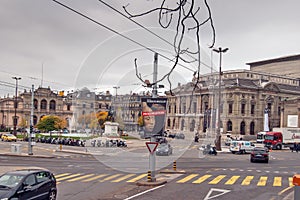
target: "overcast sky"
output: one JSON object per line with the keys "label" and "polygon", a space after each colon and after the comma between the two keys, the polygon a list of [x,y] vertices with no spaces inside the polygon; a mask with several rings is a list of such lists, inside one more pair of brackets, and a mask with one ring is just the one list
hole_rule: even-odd
{"label": "overcast sky", "polygon": [[[0,23],[1,27],[0,36],[0,93],[1,97],[7,94],[13,95],[15,82],[11,77],[15,76],[23,78],[19,81],[21,91],[25,87],[30,88],[33,83],[37,87],[42,86],[51,88],[56,91],[61,90],[69,91],[73,88],[81,88],[85,86],[92,90],[99,92],[109,90],[115,94],[114,86],[119,86],[118,93],[128,93],[128,91],[139,91],[141,83],[135,76],[134,59],[137,58],[138,68],[143,78],[152,80],[153,50],[171,59],[174,54],[171,46],[138,26],[97,0],[62,0],[61,2],[86,15],[98,22],[106,26],[106,28],[90,21],[50,0],[0,0]],[[300,28],[298,20],[300,19],[300,0],[208,0],[216,33],[216,40],[215,47],[228,47],[229,51],[223,54],[222,70],[243,69],[250,69],[246,63],[285,56],[300,54]],[[123,13],[122,6],[127,5],[127,9],[135,15],[159,6],[161,0],[106,0],[107,3]],[[201,74],[210,72],[209,66],[218,66],[218,55],[214,54],[210,62],[211,55],[208,47],[211,43],[212,33],[209,26],[203,26],[200,34],[202,53]],[[133,19],[172,43],[174,36],[174,22],[169,29],[162,29],[158,22],[158,12]],[[197,69],[195,64],[186,64],[177,67],[172,75],[172,84],[183,83],[191,80],[193,72]],[[158,62],[159,66],[159,78],[167,72],[172,65],[171,61],[159,56]],[[207,9],[200,3],[200,10],[198,14],[199,22],[207,18]],[[191,33],[186,36],[186,45],[194,46],[195,37]],[[111,29],[137,42],[137,44],[111,31]],[[174,3],[169,3],[168,8],[175,7]]]}

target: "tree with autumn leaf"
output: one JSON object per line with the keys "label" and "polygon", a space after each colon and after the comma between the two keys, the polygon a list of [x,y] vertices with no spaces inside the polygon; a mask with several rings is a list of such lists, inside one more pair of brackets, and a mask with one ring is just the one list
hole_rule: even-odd
{"label": "tree with autumn leaf", "polygon": [[67,127],[67,122],[66,120],[61,118],[61,117],[50,115],[46,116],[44,116],[38,123],[36,126],[39,130],[47,132],[55,130],[58,130],[63,129]]}

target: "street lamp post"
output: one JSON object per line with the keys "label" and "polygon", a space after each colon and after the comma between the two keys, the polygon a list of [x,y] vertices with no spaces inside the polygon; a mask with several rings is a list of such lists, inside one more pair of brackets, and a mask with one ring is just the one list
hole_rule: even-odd
{"label": "street lamp post", "polygon": [[219,77],[218,94],[218,104],[217,121],[217,132],[216,139],[215,143],[216,147],[217,150],[221,150],[221,136],[220,129],[221,123],[220,114],[221,96],[221,84],[222,68],[221,70],[222,64],[222,53],[224,53],[228,51],[229,49],[227,48],[223,49],[220,47],[217,49],[213,49],[213,51],[219,53],[220,57],[219,64]]}
{"label": "street lamp post", "polygon": [[116,90],[116,98],[117,96],[117,90],[121,87],[117,86],[112,87]]}
{"label": "street lamp post", "polygon": [[18,84],[18,80],[22,79],[19,77],[11,77],[16,80],[16,86],[15,95],[14,110],[14,118],[13,123],[14,127],[13,131],[14,129],[14,134],[16,137],[17,133],[16,129],[17,123],[17,115],[16,117],[17,110],[17,104],[18,106],[17,102],[17,98]]}

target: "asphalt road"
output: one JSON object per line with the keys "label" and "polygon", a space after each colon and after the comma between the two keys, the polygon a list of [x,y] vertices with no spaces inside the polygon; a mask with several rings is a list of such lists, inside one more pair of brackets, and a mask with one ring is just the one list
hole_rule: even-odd
{"label": "asphalt road", "polygon": [[[18,157],[1,155],[1,168],[26,167],[42,167],[53,171],[57,179],[58,185],[58,200],[77,199],[139,199],[164,199],[201,199],[240,200],[256,199],[260,200],[281,199],[290,191],[291,181],[291,177],[295,174],[300,172],[300,154],[294,153],[287,151],[273,151],[270,153],[271,157],[269,164],[261,163],[250,163],[249,158],[249,154],[243,155],[234,155],[230,153],[220,153],[216,156],[202,156],[197,148],[199,144],[193,144],[183,152],[177,151],[182,155],[177,160],[177,170],[185,170],[186,174],[157,174],[158,181],[164,179],[169,182],[157,187],[141,186],[137,186],[135,182],[144,181],[148,178],[146,171],[142,172],[138,170],[134,171],[134,167],[129,170],[128,166],[131,167],[138,164],[141,165],[140,157],[147,158],[148,153],[141,148],[130,149],[131,152],[139,152],[138,156],[127,157],[119,162],[120,168],[113,168],[100,160],[115,157],[116,152],[99,155],[95,156],[83,154],[76,154],[65,152],[53,152],[58,146],[46,144],[38,144],[35,150],[54,156],[50,158],[34,157]],[[172,164],[166,162],[165,170],[166,169],[172,172]],[[9,144],[0,142],[0,149]],[[138,169],[142,168],[139,166],[134,166]],[[158,157],[158,162],[163,158]],[[126,162],[132,162],[127,166]],[[126,151],[117,154],[127,153]],[[147,163],[143,163],[147,167]]]}

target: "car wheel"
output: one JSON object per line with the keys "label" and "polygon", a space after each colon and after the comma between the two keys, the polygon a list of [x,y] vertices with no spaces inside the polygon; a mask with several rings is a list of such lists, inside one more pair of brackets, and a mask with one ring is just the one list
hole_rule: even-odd
{"label": "car wheel", "polygon": [[270,161],[268,160],[264,161],[267,163]]}
{"label": "car wheel", "polygon": [[250,161],[252,163],[255,161],[251,158]]}
{"label": "car wheel", "polygon": [[282,147],[279,143],[276,147],[277,150],[281,150],[282,148]]}
{"label": "car wheel", "polygon": [[49,192],[49,194],[48,199],[51,200],[56,200],[56,191],[53,190]]}

